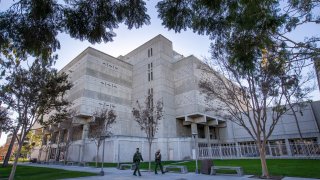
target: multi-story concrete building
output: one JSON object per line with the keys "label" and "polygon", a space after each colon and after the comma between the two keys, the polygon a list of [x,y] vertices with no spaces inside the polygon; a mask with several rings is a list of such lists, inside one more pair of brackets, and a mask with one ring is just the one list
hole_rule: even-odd
{"label": "multi-story concrete building", "polygon": [[[113,136],[106,139],[105,157],[104,161],[111,162],[119,162],[131,161],[136,147],[140,147],[143,156],[147,157],[148,147],[146,136],[132,117],[132,108],[136,106],[136,101],[144,102],[148,93],[152,92],[154,101],[162,100],[164,107],[164,115],[160,123],[152,148],[152,152],[160,148],[164,160],[179,160],[191,158],[193,145],[192,134],[197,134],[199,143],[215,144],[248,142],[252,141],[246,132],[232,123],[220,118],[213,112],[207,112],[204,97],[199,91],[198,83],[202,75],[199,65],[203,62],[193,56],[185,57],[173,50],[171,41],[159,35],[127,54],[116,58],[89,47],[80,54],[61,70],[69,74],[69,79],[74,85],[68,93],[69,100],[73,102],[73,108],[77,110],[77,116],[73,119],[77,129],[73,134],[74,143],[70,146],[68,159],[76,161],[93,161],[97,158],[95,154],[96,146],[87,138],[90,130],[89,123],[92,119],[93,112],[104,107],[115,110],[117,117],[116,123],[112,128]],[[307,115],[301,122],[303,133],[309,135],[305,137],[319,141],[319,117],[314,108],[319,108],[319,102],[314,105],[308,106]],[[283,118],[271,139],[288,141],[297,138],[298,134],[290,117]],[[57,146],[52,142],[43,142],[51,148],[45,153],[41,153],[41,160],[53,159]]]}

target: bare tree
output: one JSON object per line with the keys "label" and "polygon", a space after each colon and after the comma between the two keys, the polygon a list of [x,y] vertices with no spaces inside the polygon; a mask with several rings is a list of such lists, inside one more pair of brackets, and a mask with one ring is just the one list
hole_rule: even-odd
{"label": "bare tree", "polygon": [[266,162],[266,144],[281,116],[301,104],[301,102],[307,98],[307,94],[311,91],[311,88],[302,88],[311,79],[303,76],[300,69],[306,65],[300,61],[290,61],[280,58],[274,58],[273,54],[264,50],[265,54],[255,62],[253,70],[241,71],[230,62],[222,58],[217,60],[212,64],[208,61],[205,67],[201,67],[204,71],[203,77],[199,83],[202,93],[204,93],[209,107],[208,110],[219,112],[222,117],[244,128],[255,142],[259,150],[262,169],[262,176],[269,177],[269,174]]}
{"label": "bare tree", "polygon": [[111,134],[111,128],[114,123],[116,123],[116,119],[117,115],[116,115],[114,110],[110,110],[106,108],[102,108],[101,110],[98,110],[93,113],[94,121],[90,122],[90,131],[88,136],[90,140],[94,142],[95,143],[97,148],[96,153],[96,167],[98,167],[98,156],[100,147],[102,143],[105,139],[105,136],[110,136]]}
{"label": "bare tree", "polygon": [[[73,109],[65,109],[67,110],[55,114],[49,118],[51,121],[55,121],[56,123],[59,119],[60,121],[61,122],[57,124],[57,131],[59,131],[59,135],[57,143],[58,148],[57,146],[56,160],[60,159],[60,155],[62,151],[64,154],[63,159],[65,164],[68,159],[68,151],[73,141],[72,142],[72,137],[74,129],[75,124],[73,122],[73,118],[76,116],[77,112],[77,111]],[[61,149],[63,148],[64,150]]]}
{"label": "bare tree", "polygon": [[138,100],[136,101],[137,107],[132,109],[132,113],[134,118],[139,125],[140,127],[146,134],[149,146],[149,172],[151,169],[151,151],[152,143],[156,133],[158,130],[159,121],[162,119],[163,115],[163,102],[159,100],[156,102],[156,106],[154,108],[153,99],[153,94],[151,91],[146,98],[144,104],[144,106],[141,106]]}

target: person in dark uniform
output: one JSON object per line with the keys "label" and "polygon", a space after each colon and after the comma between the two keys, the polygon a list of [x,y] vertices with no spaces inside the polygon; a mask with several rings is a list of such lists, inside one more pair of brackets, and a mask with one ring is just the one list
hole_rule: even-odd
{"label": "person in dark uniform", "polygon": [[137,148],[135,153],[133,157],[133,162],[135,165],[135,169],[133,175],[137,176],[136,175],[137,170],[138,171],[138,175],[141,176],[140,169],[139,170],[140,161],[144,161],[143,160],[141,153],[139,152],[139,148]]}
{"label": "person in dark uniform", "polygon": [[163,168],[161,164],[161,157],[160,150],[156,150],[158,151],[155,153],[155,174],[159,174],[157,172],[158,165],[159,166],[162,173],[162,174],[166,173],[163,171]]}

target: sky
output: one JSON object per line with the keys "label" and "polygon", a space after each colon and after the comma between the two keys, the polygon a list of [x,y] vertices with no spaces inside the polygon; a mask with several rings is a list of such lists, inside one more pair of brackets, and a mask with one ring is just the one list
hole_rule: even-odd
{"label": "sky", "polygon": [[[114,57],[118,57],[120,55],[125,55],[136,48],[159,34],[161,34],[172,41],[173,49],[177,52],[185,56],[193,55],[200,59],[206,57],[210,57],[209,49],[210,47],[210,41],[208,36],[198,35],[191,30],[183,31],[176,33],[173,30],[169,31],[161,25],[161,20],[157,17],[158,15],[155,6],[158,2],[155,0],[149,0],[147,3],[148,13],[151,19],[151,25],[145,25],[141,28],[137,29],[128,30],[126,26],[122,24],[120,24],[118,29],[114,29],[116,36],[112,42],[96,44],[91,44],[87,41],[82,41],[70,38],[68,34],[59,34],[58,38],[62,47],[56,53],[58,54],[59,58],[56,63],[55,67],[60,70],[62,68],[73,59],[88,47],[90,46]],[[318,27],[309,26],[296,30],[291,36],[300,40],[306,36],[304,35],[317,34],[318,32]],[[0,11],[6,10],[12,2],[12,0],[0,0]],[[316,85],[316,89],[312,94],[312,100],[320,100],[320,95]],[[0,146],[5,143],[6,135],[2,135],[0,141]],[[314,85],[316,82],[314,79]]]}

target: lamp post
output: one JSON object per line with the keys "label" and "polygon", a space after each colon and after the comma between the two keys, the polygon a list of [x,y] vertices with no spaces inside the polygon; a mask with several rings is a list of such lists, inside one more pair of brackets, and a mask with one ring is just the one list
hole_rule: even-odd
{"label": "lamp post", "polygon": [[104,174],[104,168],[103,170],[104,166],[104,158],[105,144],[105,140],[107,136],[108,138],[108,135],[103,135],[100,137],[103,141],[103,150],[102,155],[102,159],[101,163],[102,161],[100,175],[103,176],[104,176],[105,172]]}
{"label": "lamp post", "polygon": [[197,135],[199,134],[195,133],[192,133],[192,137],[194,138],[195,146],[195,151],[196,165],[195,173],[198,174],[199,174],[198,165],[198,155],[196,154],[198,154],[197,150],[198,152],[197,139]]}

